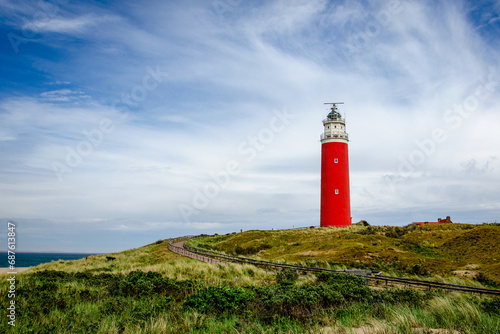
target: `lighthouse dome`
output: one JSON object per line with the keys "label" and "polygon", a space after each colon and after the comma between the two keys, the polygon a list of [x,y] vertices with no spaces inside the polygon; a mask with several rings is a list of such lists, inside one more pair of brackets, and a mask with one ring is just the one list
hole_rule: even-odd
{"label": "lighthouse dome", "polygon": [[341,121],[342,119],[342,117],[340,113],[336,110],[332,110],[327,116],[328,121],[329,120],[336,121]]}

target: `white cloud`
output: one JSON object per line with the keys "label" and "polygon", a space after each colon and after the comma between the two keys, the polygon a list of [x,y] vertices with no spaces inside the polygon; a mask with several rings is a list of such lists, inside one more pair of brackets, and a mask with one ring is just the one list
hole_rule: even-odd
{"label": "white cloud", "polygon": [[[497,111],[500,101],[497,87],[471,111],[453,111],[456,105],[464,105],[485,80],[498,81],[498,51],[484,40],[469,20],[463,6],[448,2],[433,6],[415,1],[402,1],[383,24],[376,20],[392,7],[354,2],[338,5],[321,2],[274,2],[257,7],[245,4],[220,18],[210,4],[186,6],[159,2],[151,6],[125,5],[120,12],[124,19],[98,20],[105,15],[115,17],[112,11],[81,12],[75,19],[53,18],[43,26],[44,31],[72,32],[86,31],[87,47],[67,44],[68,57],[57,65],[37,69],[50,72],[50,81],[69,86],[32,95],[3,99],[0,103],[0,120],[5,127],[0,134],[0,144],[6,153],[0,174],[10,182],[0,193],[9,216],[37,218],[72,220],[94,217],[106,220],[104,227],[122,231],[138,231],[143,222],[145,230],[158,231],[169,228],[181,231],[260,227],[270,227],[263,221],[272,218],[278,226],[316,225],[319,214],[320,143],[321,121],[327,111],[322,102],[340,99],[345,102],[340,111],[346,114],[350,145],[352,211],[354,219],[366,219],[370,222],[402,225],[410,222],[409,211],[416,215],[433,215],[441,209],[456,212],[458,220],[497,215],[498,192],[493,186],[500,178],[497,149],[500,145]],[[243,168],[190,221],[203,223],[182,224],[178,203],[192,205],[196,188],[202,191],[231,159],[240,162]],[[111,119],[114,127],[92,149],[59,183],[51,164],[55,161],[67,166],[68,147],[74,151],[92,141],[83,133],[96,130],[103,119]],[[285,108],[295,117],[250,159],[237,148],[253,141],[269,127],[274,111]],[[158,65],[167,74],[155,89],[143,91],[148,68]],[[132,105],[112,107],[113,101],[127,95],[143,93],[144,97]],[[436,143],[433,134],[436,129],[444,130],[446,139]],[[401,161],[416,161],[408,171]],[[89,29],[97,24],[107,27],[98,31]],[[47,45],[57,45],[58,40],[49,40]],[[363,42],[355,42],[364,31]],[[366,28],[378,28],[368,35]]]}
{"label": "white cloud", "polygon": [[62,89],[56,90],[40,93],[40,97],[46,101],[55,102],[70,102],[75,101],[86,100],[90,99],[90,96],[79,90]]}
{"label": "white cloud", "polygon": [[47,20],[43,20],[31,22],[24,24],[22,28],[27,29],[33,30],[37,32],[52,32],[65,33],[83,30],[86,26],[94,24],[92,18],[88,16],[83,16],[85,17],[81,17],[70,19],[56,18]]}
{"label": "white cloud", "polygon": [[[23,24],[22,29],[32,30],[37,33],[45,33],[47,32],[73,34],[71,33],[80,33],[85,31],[89,28],[94,27],[100,24],[111,21],[117,21],[119,17],[106,15],[106,16],[87,15],[71,18],[53,16],[46,14],[41,16],[44,18],[38,20],[28,21]],[[34,15],[35,19],[39,15]]]}

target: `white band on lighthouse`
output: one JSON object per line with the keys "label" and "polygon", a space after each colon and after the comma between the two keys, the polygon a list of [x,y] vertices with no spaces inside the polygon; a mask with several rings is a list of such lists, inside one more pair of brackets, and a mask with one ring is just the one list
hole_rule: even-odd
{"label": "white band on lighthouse", "polygon": [[320,142],[324,144],[324,143],[337,142],[347,143],[348,141],[347,139],[339,138],[321,138]]}

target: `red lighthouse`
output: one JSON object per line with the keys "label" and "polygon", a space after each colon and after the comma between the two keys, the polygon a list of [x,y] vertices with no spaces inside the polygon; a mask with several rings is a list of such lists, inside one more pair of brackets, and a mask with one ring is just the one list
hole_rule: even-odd
{"label": "red lighthouse", "polygon": [[321,136],[322,149],[321,166],[321,203],[320,224],[322,227],[327,226],[334,226],[341,227],[351,225],[350,204],[349,175],[348,152],[348,137],[345,127],[345,121],[337,110],[337,104],[344,104],[343,103],[324,103],[331,104],[331,111],[323,121],[324,128],[324,132]]}

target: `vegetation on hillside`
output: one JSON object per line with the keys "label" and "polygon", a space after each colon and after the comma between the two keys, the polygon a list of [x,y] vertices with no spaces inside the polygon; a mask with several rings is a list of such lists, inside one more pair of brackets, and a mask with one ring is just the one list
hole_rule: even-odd
{"label": "vegetation on hillside", "polygon": [[[468,333],[496,333],[500,328],[500,298],[489,299],[439,292],[419,292],[408,289],[373,290],[366,286],[361,278],[344,274],[319,273],[313,280],[305,284],[298,284],[298,276],[292,273],[282,273],[279,283],[255,286],[227,284],[208,285],[202,280],[176,280],[154,272],[132,271],[127,274],[76,272],[45,270],[23,275],[17,287],[17,321],[15,327],[10,327],[5,320],[0,325],[0,332],[23,333],[268,333],[340,332],[345,334],[352,328],[364,329],[368,333],[411,333],[421,329],[446,328]],[[4,298],[1,313],[5,313],[7,305]],[[1,293],[6,293],[6,286],[2,283]]]}
{"label": "vegetation on hillside", "polygon": [[[38,266],[17,275],[16,290],[16,327],[10,327],[6,321],[0,322],[0,332],[25,333],[325,333],[408,333],[430,333],[432,329],[445,329],[462,333],[500,333],[500,298],[436,291],[419,291],[408,289],[386,289],[382,287],[367,287],[359,277],[342,274],[304,274],[289,270],[273,273],[248,265],[230,264],[210,264],[180,256],[169,251],[166,240],[123,252],[96,256],[74,261],[58,261]],[[384,262],[368,261],[365,248],[377,248],[384,255],[383,245],[391,243],[403,252],[400,259],[408,259],[408,269],[420,265],[431,273],[435,269],[426,262],[418,262],[422,257],[440,259],[440,251],[429,234],[436,233],[436,238],[445,233],[421,228],[408,229],[361,226],[354,226],[347,229],[316,229],[281,231],[256,231],[196,239],[189,242],[227,252],[276,260],[299,261],[314,265],[345,266],[352,264],[368,266],[383,266]],[[481,270],[489,268],[487,258],[473,252],[463,252],[465,257],[474,258],[475,262],[461,259],[461,248],[451,240],[457,240],[464,244],[468,242],[477,250],[488,247],[481,232],[496,233],[498,227],[493,224],[452,229],[439,245],[449,242],[450,257],[458,263],[477,264]],[[321,251],[332,252],[331,248],[320,249],[326,239],[337,244],[337,249],[360,249],[349,257],[327,258]],[[0,294],[6,297],[9,286],[5,276],[0,275]],[[2,298],[0,317],[5,320],[8,298]],[[308,258],[299,254],[310,251]],[[490,249],[489,254],[495,254],[496,250]]]}
{"label": "vegetation on hillside", "polygon": [[344,269],[349,268],[368,269],[401,275],[408,274],[423,276],[430,275],[451,276],[462,276],[474,279],[493,287],[500,286],[500,248],[497,243],[500,238],[500,224],[471,225],[467,224],[450,224],[402,227],[386,226],[370,226],[361,223],[345,228],[324,228],[266,231],[254,230],[240,233],[193,239],[188,243],[233,255],[248,256],[268,260]]}
{"label": "vegetation on hillside", "polygon": [[234,282],[236,277],[239,284],[253,285],[264,284],[273,280],[273,276],[263,270],[250,265],[228,264],[229,265],[207,264],[174,253],[169,250],[167,240],[160,241],[146,246],[117,253],[104,254],[73,261],[54,261],[50,263],[42,264],[25,272],[30,273],[34,271],[53,270],[71,273],[86,272],[93,274],[101,274],[105,273],[126,275],[130,272],[139,270],[145,272],[153,271],[171,279],[182,280],[193,279],[203,281],[207,284],[222,284]]}

